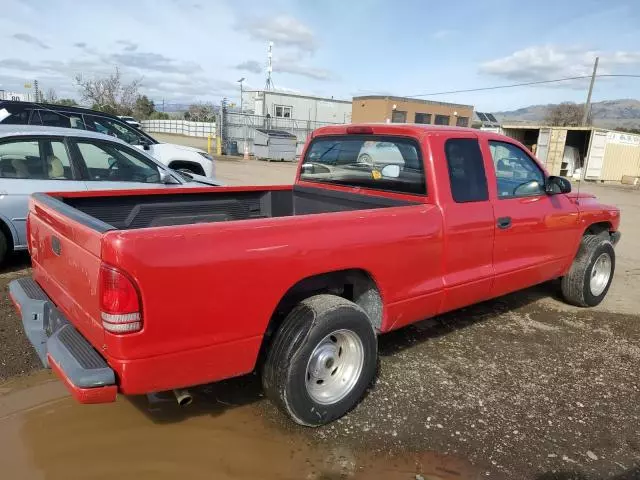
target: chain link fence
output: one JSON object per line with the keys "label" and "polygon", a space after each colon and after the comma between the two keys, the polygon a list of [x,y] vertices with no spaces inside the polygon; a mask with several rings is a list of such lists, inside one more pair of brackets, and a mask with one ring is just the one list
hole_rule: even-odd
{"label": "chain link fence", "polygon": [[256,129],[264,129],[285,131],[296,136],[297,140],[297,155],[300,155],[303,147],[308,137],[313,130],[320,127],[334,124],[334,123],[284,118],[278,118],[232,112],[225,112],[223,122],[223,138],[227,145],[232,145],[235,141],[239,153],[243,153],[245,141],[249,152],[253,154],[253,146],[255,137]]}
{"label": "chain link fence", "polygon": [[285,118],[278,118],[234,112],[222,112],[218,115],[218,122],[195,122],[183,120],[146,120],[141,122],[144,130],[151,133],[166,133],[197,137],[204,137],[221,135],[222,139],[223,151],[230,154],[243,154],[245,143],[250,154],[253,154],[253,148],[256,131],[258,129],[279,130],[289,132],[297,137],[297,155],[301,154],[304,145],[311,132],[317,128],[329,125],[335,125],[335,123]]}

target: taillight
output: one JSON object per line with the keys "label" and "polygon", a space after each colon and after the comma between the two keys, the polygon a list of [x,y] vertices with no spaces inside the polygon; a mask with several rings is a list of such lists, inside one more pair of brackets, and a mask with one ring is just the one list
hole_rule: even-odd
{"label": "taillight", "polygon": [[112,267],[102,265],[100,269],[99,287],[100,305],[102,323],[105,330],[114,333],[130,333],[139,331],[142,327],[142,322],[140,300],[138,292],[132,281],[123,273]]}
{"label": "taillight", "polygon": [[350,126],[346,128],[346,133],[349,134],[373,134],[373,128],[369,126],[361,126],[357,125],[355,126]]}

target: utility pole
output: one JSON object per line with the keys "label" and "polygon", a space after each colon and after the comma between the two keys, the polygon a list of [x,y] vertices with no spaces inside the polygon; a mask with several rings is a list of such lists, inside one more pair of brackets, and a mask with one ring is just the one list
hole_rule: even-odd
{"label": "utility pole", "polygon": [[240,85],[240,113],[244,112],[243,111],[243,82],[246,80],[245,77],[243,77],[237,81]]}
{"label": "utility pole", "polygon": [[588,122],[590,112],[591,104],[592,93],[596,76],[599,59],[600,58],[596,56],[594,65],[587,98],[584,109],[582,121],[582,126],[586,126]]}

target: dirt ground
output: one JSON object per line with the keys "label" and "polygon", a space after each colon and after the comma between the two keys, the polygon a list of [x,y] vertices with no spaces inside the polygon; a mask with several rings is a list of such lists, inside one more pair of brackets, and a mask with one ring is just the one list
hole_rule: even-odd
{"label": "dirt ground", "polygon": [[[581,187],[622,208],[622,240],[618,246],[615,278],[607,299],[596,309],[577,309],[563,304],[553,284],[544,285],[417,324],[380,338],[380,367],[378,377],[365,399],[349,415],[326,427],[308,430],[291,424],[263,398],[257,376],[253,375],[196,389],[196,403],[180,411],[170,398],[120,398],[115,405],[77,406],[66,394],[62,385],[41,369],[6,295],[0,295],[0,452],[1,478],[128,478],[185,478],[428,479],[492,478],[550,480],[621,480],[640,479],[640,226],[640,190],[588,185]],[[223,159],[217,162],[218,176],[228,184],[287,183],[294,177],[294,165]],[[9,280],[29,272],[27,256],[19,256],[0,273],[0,286],[4,291]]]}

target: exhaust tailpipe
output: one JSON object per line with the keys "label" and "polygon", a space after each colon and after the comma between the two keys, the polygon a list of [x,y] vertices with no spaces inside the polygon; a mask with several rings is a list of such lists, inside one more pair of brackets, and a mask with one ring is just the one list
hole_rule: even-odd
{"label": "exhaust tailpipe", "polygon": [[174,389],[173,392],[176,398],[176,400],[179,406],[186,406],[191,404],[193,400],[192,396],[188,390],[184,389]]}

